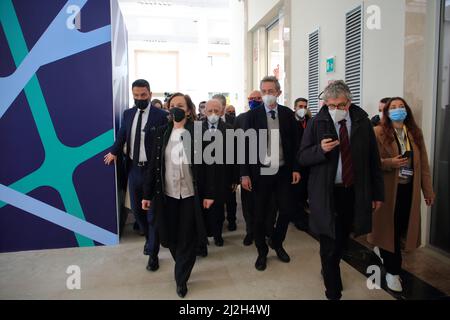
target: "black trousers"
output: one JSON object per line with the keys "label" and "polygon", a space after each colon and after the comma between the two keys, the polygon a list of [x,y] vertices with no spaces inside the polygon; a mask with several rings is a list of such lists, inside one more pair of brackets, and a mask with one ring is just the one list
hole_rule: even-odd
{"label": "black trousers", "polygon": [[148,227],[148,231],[145,245],[144,250],[145,248],[145,253],[152,257],[153,259],[157,258],[160,250],[160,242],[159,235],[156,228],[155,221],[155,216],[153,208],[150,208],[150,209],[147,214]]}
{"label": "black trousers", "polygon": [[232,192],[231,186],[230,185],[227,189],[226,196],[226,202],[225,200],[227,215],[227,220],[229,224],[233,224],[236,223],[237,215],[237,209],[236,192]]}
{"label": "black trousers", "polygon": [[254,234],[253,228],[254,229],[254,214],[255,207],[253,193],[248,191],[243,188],[241,188],[241,199],[243,215],[246,223],[246,233],[250,235]]}
{"label": "black trousers", "polygon": [[148,231],[147,212],[142,209],[143,191],[143,187],[145,172],[148,167],[140,167],[133,165],[130,160],[129,168],[130,168],[128,179],[129,191],[131,207],[133,214],[141,232],[148,236]]}
{"label": "black trousers", "polygon": [[292,222],[301,224],[307,227],[308,225],[308,215],[306,212],[308,196],[307,190],[308,178],[308,173],[302,173],[301,178],[302,176],[300,183],[294,186],[294,192],[295,210],[292,217]]}
{"label": "black trousers", "polygon": [[166,201],[164,213],[167,217],[168,229],[170,242],[171,244],[169,249],[175,262],[175,279],[178,286],[186,284],[188,282],[196,260],[196,242],[195,209],[195,201],[193,197],[185,199],[175,199],[170,197],[166,197]]}
{"label": "black trousers", "polygon": [[335,221],[335,239],[328,237],[330,236],[320,235],[320,252],[322,268],[322,273],[326,289],[326,295],[328,299],[341,299],[342,283],[340,269],[340,263],[350,234],[352,230],[354,214],[355,193],[353,187],[349,188],[341,187],[335,187],[334,192],[335,210],[336,214]]}
{"label": "black trousers", "polygon": [[267,228],[267,223],[272,223],[274,212],[276,212],[273,207],[272,200],[275,200],[276,207],[279,212],[273,232],[272,237],[272,242],[275,248],[280,248],[284,242],[288,228],[292,211],[292,172],[283,166],[276,175],[266,176],[260,176],[254,187],[255,197],[255,212],[254,231],[255,243],[258,250],[258,254],[263,256],[268,254],[268,246],[266,242]]}
{"label": "black trousers", "polygon": [[394,244],[395,252],[393,253],[380,248],[381,257],[383,258],[385,268],[387,272],[393,275],[400,275],[402,265],[401,242],[402,238],[405,238],[407,234],[409,224],[409,220],[412,202],[413,182],[408,184],[399,184],[397,190],[397,194],[394,218]]}
{"label": "black trousers", "polygon": [[224,207],[224,202],[214,202],[213,206],[208,210],[204,209],[203,213],[208,235],[214,237],[214,238],[222,236],[223,226],[225,220]]}

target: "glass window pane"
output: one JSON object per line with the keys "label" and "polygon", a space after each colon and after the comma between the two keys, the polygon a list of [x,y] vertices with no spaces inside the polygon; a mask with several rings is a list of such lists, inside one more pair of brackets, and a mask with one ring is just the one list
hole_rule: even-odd
{"label": "glass window pane", "polygon": [[450,253],[450,208],[449,204],[450,200],[449,184],[450,180],[449,159],[450,161],[450,134],[448,128],[450,128],[450,1],[447,0],[445,4],[445,12],[443,22],[442,22],[440,67],[439,84],[440,82],[437,116],[436,152],[435,159],[435,186],[437,194],[437,198],[433,210],[431,226],[431,245]]}

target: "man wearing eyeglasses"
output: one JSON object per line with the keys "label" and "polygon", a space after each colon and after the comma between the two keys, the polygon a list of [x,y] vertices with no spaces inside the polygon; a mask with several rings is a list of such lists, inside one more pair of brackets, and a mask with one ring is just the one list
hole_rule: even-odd
{"label": "man wearing eyeglasses", "polygon": [[341,300],[343,288],[339,266],[347,242],[350,235],[358,236],[370,233],[372,225],[372,213],[380,208],[384,199],[384,185],[378,148],[372,125],[366,112],[352,102],[352,96],[349,88],[344,81],[335,81],[327,86],[323,94],[324,104],[319,113],[308,125],[303,138],[299,155],[300,164],[310,168],[310,176],[308,188],[311,214],[310,219],[310,227],[312,232],[320,236],[320,251],[323,277],[326,289],[326,297],[331,300]]}

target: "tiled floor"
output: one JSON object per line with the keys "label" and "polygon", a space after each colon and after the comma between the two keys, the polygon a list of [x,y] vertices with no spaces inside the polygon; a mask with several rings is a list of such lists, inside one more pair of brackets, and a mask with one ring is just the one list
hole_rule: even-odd
{"label": "tiled floor", "polygon": [[[156,273],[149,273],[145,268],[147,260],[142,254],[143,239],[129,232],[127,237],[120,246],[107,248],[103,247],[97,248],[56,250],[37,252],[0,254],[0,299],[177,299],[173,277],[173,262],[167,250],[161,252],[161,269]],[[228,300],[247,299],[265,300],[270,299],[304,299],[309,300],[324,299],[324,291],[320,271],[319,247],[316,241],[308,235],[291,228],[287,237],[286,248],[292,257],[292,262],[288,264],[280,263],[272,250],[268,263],[268,269],[262,273],[255,270],[254,266],[256,251],[254,247],[242,247],[243,230],[240,222],[240,229],[234,233],[226,232],[224,237],[226,244],[224,248],[210,247],[210,256],[205,259],[199,259],[194,269],[189,285],[188,299]],[[393,299],[390,295],[382,290],[367,290],[365,277],[344,262],[342,266],[344,288],[343,299],[363,299],[378,300]],[[71,291],[66,288],[67,275],[66,270],[69,265],[78,265],[81,269],[81,290]]]}

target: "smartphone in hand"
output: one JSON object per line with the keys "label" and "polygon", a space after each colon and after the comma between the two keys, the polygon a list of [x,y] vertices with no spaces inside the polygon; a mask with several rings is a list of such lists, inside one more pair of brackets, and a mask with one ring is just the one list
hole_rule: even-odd
{"label": "smartphone in hand", "polygon": [[411,151],[407,151],[401,156],[405,159],[410,159],[412,157],[412,153]]}
{"label": "smartphone in hand", "polygon": [[336,134],[328,133],[326,134],[324,134],[322,140],[330,139],[332,140],[331,142],[337,141],[338,139],[337,135]]}

